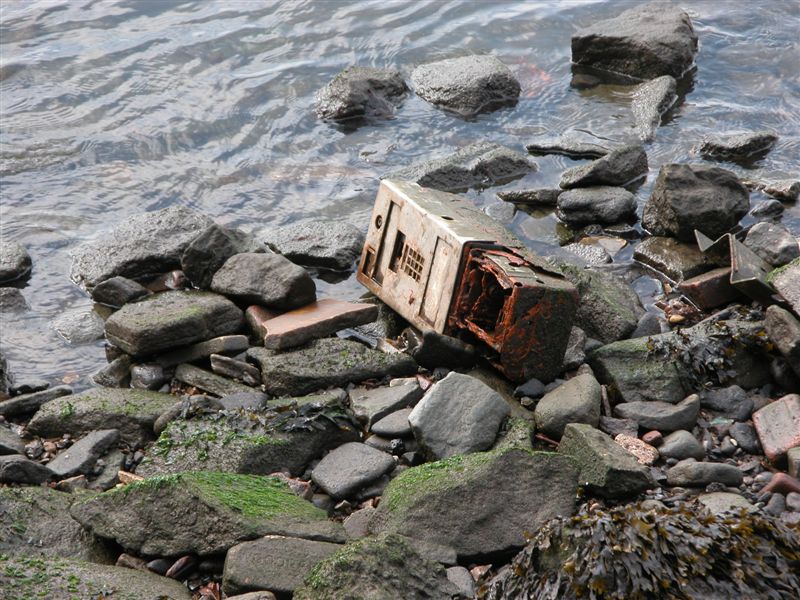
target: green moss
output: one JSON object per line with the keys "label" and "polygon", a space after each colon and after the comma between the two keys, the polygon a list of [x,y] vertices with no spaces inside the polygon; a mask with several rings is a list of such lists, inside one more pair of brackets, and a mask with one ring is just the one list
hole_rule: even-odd
{"label": "green moss", "polygon": [[791,269],[796,268],[800,268],[800,258],[797,258],[789,263],[781,267],[777,268],[773,270],[767,275],[766,280],[770,284],[779,276],[783,273]]}

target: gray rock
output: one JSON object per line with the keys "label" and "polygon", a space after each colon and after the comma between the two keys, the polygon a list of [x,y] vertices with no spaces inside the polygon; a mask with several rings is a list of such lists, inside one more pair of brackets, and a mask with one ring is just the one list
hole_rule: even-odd
{"label": "gray rock", "polygon": [[368,67],[350,66],[339,73],[323,88],[319,90],[315,96],[315,112],[320,118],[341,121],[354,118],[377,117],[390,117],[406,95],[408,89],[399,71],[392,69],[383,69]]}
{"label": "gray rock", "polygon": [[532,452],[517,447],[501,450],[460,456],[407,469],[395,478],[386,489],[372,523],[371,529],[397,532],[415,539],[447,544],[455,549],[460,562],[468,563],[501,553],[511,553],[523,547],[526,542],[524,531],[535,531],[554,516],[569,516],[574,513],[577,472],[566,457],[552,453]]}
{"label": "gray rock", "polygon": [[216,374],[241,381],[247,385],[255,387],[259,386],[261,382],[261,375],[259,370],[254,366],[240,360],[217,354],[210,354],[210,362],[212,370]]}
{"label": "gray rock", "polygon": [[250,346],[246,335],[230,335],[228,336],[222,336],[197,343],[187,347],[178,349],[161,355],[156,358],[156,362],[163,367],[169,367],[178,365],[182,363],[188,363],[207,358],[214,354],[237,354],[245,350]]}
{"label": "gray rock", "polygon": [[292,416],[289,408],[283,413],[268,413],[246,409],[240,409],[226,415],[208,414],[168,421],[144,463],[136,471],[143,476],[171,474],[187,471],[209,470],[258,475],[265,475],[284,470],[295,476],[302,474],[309,463],[318,458],[326,451],[360,438],[354,426],[343,421],[326,418],[323,410],[305,410],[294,415],[308,426],[281,431],[276,421],[281,414],[287,417]]}
{"label": "gray rock", "polygon": [[259,235],[260,239],[275,252],[282,255],[294,263],[305,266],[345,271],[351,271],[360,256],[365,237],[362,231],[349,223],[334,221],[313,221],[288,225],[266,230]]}
{"label": "gray rock", "polygon": [[288,310],[306,305],[316,300],[316,286],[308,272],[303,268],[293,263],[286,258],[276,254],[243,253],[231,256],[214,275],[211,287],[213,291],[232,297],[241,302],[256,304],[282,310]]}
{"label": "gray rock", "polygon": [[243,312],[223,296],[209,292],[193,291],[167,291],[150,297],[142,301],[127,305],[109,317],[105,325],[106,336],[110,342],[127,353],[136,356],[152,354],[220,336],[236,333],[243,325]]}
{"label": "gray rock", "polygon": [[131,279],[120,276],[115,276],[97,284],[91,291],[91,297],[95,302],[116,308],[122,307],[126,304],[149,295],[150,291],[139,283]]}
{"label": "gray rock", "polygon": [[478,358],[478,352],[474,346],[459,339],[432,331],[424,331],[420,337],[416,333],[409,335],[408,329],[404,333],[404,338],[409,341],[407,351],[419,365],[432,370],[440,367],[449,368],[467,368],[473,366]]}
{"label": "gray rock", "polygon": [[36,462],[32,461],[21,455],[14,454],[8,455],[0,456],[0,483],[17,483],[31,485],[38,485],[52,479],[52,473],[44,466]]}
{"label": "gray rock", "polygon": [[29,379],[17,382],[10,386],[9,391],[11,396],[15,396],[43,391],[49,388],[50,384],[47,380],[41,379]]}
{"label": "gray rock", "polygon": [[447,577],[459,590],[462,596],[466,598],[474,598],[476,594],[476,590],[475,583],[469,571],[465,567],[457,566],[449,567],[446,571]]}
{"label": "gray rock", "polygon": [[25,276],[31,271],[32,265],[32,261],[30,256],[25,247],[18,243],[5,240],[0,241],[0,283],[16,280]]}
{"label": "gray rock", "polygon": [[249,393],[253,391],[251,387],[237,382],[204,369],[187,364],[183,364],[178,366],[175,371],[174,378],[182,382],[210,393],[217,396],[224,396],[239,393]]}
{"label": "gray rock", "polygon": [[448,580],[443,566],[428,558],[415,547],[413,540],[397,535],[382,535],[349,543],[343,549],[317,564],[311,571],[302,586],[295,589],[294,600],[345,600],[357,597],[361,600],[382,600],[392,598],[402,598],[406,600],[447,599],[457,596],[458,588]]}
{"label": "gray rock", "polygon": [[311,342],[302,348],[278,354],[274,354],[266,349],[254,347],[247,351],[248,360],[257,363],[260,367],[266,392],[273,395],[299,395],[330,387],[337,387],[374,378],[411,375],[416,373],[417,367],[413,359],[402,353],[386,354],[366,347],[359,343],[335,338],[326,338]]}
{"label": "gray rock", "polygon": [[766,313],[765,326],[768,337],[778,350],[795,373],[800,377],[800,321],[788,311],[775,305],[768,307]]}
{"label": "gray rock", "polygon": [[527,156],[514,150],[488,142],[479,142],[467,146],[444,158],[425,161],[388,174],[382,178],[412,181],[422,186],[449,192],[462,191],[474,187],[485,187],[506,183],[537,169],[536,164]]}
{"label": "gray rock", "polygon": [[97,461],[119,438],[119,431],[115,429],[109,429],[91,432],[67,449],[61,451],[47,466],[57,480],[64,479],[79,474],[89,474]]}
{"label": "gray rock", "polygon": [[705,452],[701,444],[689,431],[683,430],[677,430],[665,436],[661,444],[658,449],[661,456],[666,459],[671,458],[682,460],[688,458],[693,458],[699,460],[705,459]]}
{"label": "gray rock", "polygon": [[638,436],[638,424],[634,421],[630,419],[622,419],[611,417],[601,416],[599,422],[598,428],[602,431],[607,434],[613,439],[622,434],[634,438]]}
{"label": "gray rock", "polygon": [[584,330],[589,336],[605,343],[609,343],[627,337],[635,328],[644,310],[637,294],[624,280],[610,273],[567,265],[560,265],[564,274],[578,289],[580,300],[576,316],[576,324]]}
{"label": "gray rock", "polygon": [[413,434],[408,418],[413,409],[405,408],[394,412],[380,419],[371,426],[371,432],[378,435],[391,439],[409,437]]}
{"label": "gray rock", "polygon": [[548,393],[537,403],[534,414],[537,430],[554,439],[560,439],[567,424],[574,423],[588,424],[592,427],[597,427],[599,423],[601,404],[601,386],[591,374],[583,374],[570,379],[554,390]]}
{"label": "gray rock", "polygon": [[729,433],[732,439],[736,441],[737,445],[743,449],[746,453],[759,455],[764,454],[754,427],[748,423],[734,423],[730,428]]}
{"label": "gray rock", "polygon": [[90,490],[105,491],[115,487],[119,482],[119,471],[125,469],[126,461],[129,457],[118,449],[111,449],[102,459],[104,465],[101,472],[90,481],[89,486]]}
{"label": "gray rock", "polygon": [[390,471],[395,466],[395,462],[391,455],[361,443],[351,442],[338,447],[326,455],[312,471],[312,480],[331,496],[335,498],[348,498],[353,496],[357,491],[371,483]]}
{"label": "gray rock", "polygon": [[175,403],[175,396],[140,390],[107,388],[96,388],[78,394],[58,398],[43,405],[37,412],[28,424],[28,432],[45,437],[55,437],[67,433],[78,435],[101,429],[119,429],[122,441],[133,443],[152,438],[152,429],[157,417]]}
{"label": "gray rock", "polygon": [[251,592],[243,594],[238,594],[234,596],[226,596],[226,600],[276,600],[275,595],[268,591],[259,591],[255,592]]}
{"label": "gray rock", "polygon": [[557,214],[560,219],[572,226],[579,226],[596,223],[603,224],[612,224],[635,218],[637,206],[635,196],[624,188],[605,186],[596,186],[565,191],[558,198],[558,209]]}
{"label": "gray rock", "polygon": [[[6,359],[1,350],[0,351],[0,394],[4,395],[8,393],[9,389],[12,385],[12,381],[13,379],[9,371]],[[0,403],[0,407],[2,407],[2,403]]]}
{"label": "gray rock", "polygon": [[786,265],[770,272],[767,279],[772,285],[790,305],[795,314],[800,314],[800,257]]}
{"label": "gray rock", "polygon": [[641,79],[650,79],[664,75],[670,75],[678,79],[692,66],[697,49],[697,38],[688,15],[677,7],[666,6],[658,1],[643,5],[638,5],[612,18],[596,22],[574,34],[571,41],[573,63]]}
{"label": "gray rock", "polygon": [[585,138],[588,136],[580,136],[572,132],[563,135],[555,139],[541,139],[526,145],[527,152],[537,155],[548,155],[552,154],[563,155],[573,159],[595,159],[603,157],[609,153],[611,149],[605,145],[598,143],[599,138],[592,138],[593,142]]}
{"label": "gray rock", "polygon": [[55,599],[80,598],[104,598],[112,594],[115,600],[191,600],[192,596],[186,587],[180,582],[149,572],[120,567],[73,560],[72,558],[47,558],[32,561],[30,557],[21,556],[4,561],[4,569],[13,574],[15,598],[26,598],[43,597]]}
{"label": "gray rock", "polygon": [[540,380],[533,378],[514,389],[514,398],[529,397],[535,399],[541,398],[545,393],[545,385]]}
{"label": "gray rock", "polygon": [[786,508],[791,511],[796,512],[800,512],[800,493],[796,492],[789,492],[786,496]]}
{"label": "gray rock", "polygon": [[515,105],[518,100],[521,90],[519,82],[507,66],[495,57],[488,55],[469,55],[420,65],[412,72],[411,79],[416,94],[437,107],[468,117],[481,112],[492,111],[502,107]]}
{"label": "gray rock", "polygon": [[278,536],[266,536],[257,540],[236,545],[229,550],[226,556],[223,577],[223,590],[229,595],[251,591],[267,589],[279,594],[292,594],[302,583],[304,578],[315,565],[342,548],[339,544]]}
{"label": "gray rock", "polygon": [[30,307],[21,290],[17,288],[9,287],[0,287],[0,313],[15,313],[27,311]]}
{"label": "gray rock", "polygon": [[660,124],[662,115],[674,105],[677,99],[676,89],[677,85],[675,78],[669,75],[663,75],[638,86],[634,93],[631,106],[638,135],[642,141],[651,141],[655,136],[656,130]]}
{"label": "gray rock", "polygon": [[468,375],[452,372],[442,380],[436,383],[415,407],[409,416],[409,421],[416,440],[431,458],[438,459],[485,450],[491,447],[495,440],[501,423],[510,413],[510,408],[497,392],[481,381]]}
{"label": "gray rock", "polygon": [[711,259],[699,250],[696,244],[681,242],[671,237],[651,236],[637,245],[633,255],[634,259],[655,269],[679,283],[713,269],[716,265]]}
{"label": "gray rock", "polygon": [[7,417],[14,417],[36,412],[40,407],[47,403],[60,397],[72,394],[72,388],[68,386],[63,385],[32,393],[19,395],[4,401],[0,401],[0,415]]}
{"label": "gray rock", "polygon": [[0,455],[15,454],[24,454],[25,445],[17,434],[13,432],[5,426],[0,425]]}
{"label": "gray rock", "polygon": [[100,314],[92,307],[87,307],[70,310],[62,314],[53,321],[53,327],[60,336],[70,344],[83,344],[90,343],[103,338],[104,330],[104,321]]}
{"label": "gray rock", "polygon": [[264,246],[255,240],[253,236],[240,230],[213,224],[197,235],[188,245],[181,255],[181,268],[186,276],[197,287],[201,289],[209,289],[214,275],[230,257],[240,253],[257,253],[266,251]]}
{"label": "gray rock", "polygon": [[699,396],[692,394],[682,401],[675,404],[657,401],[644,402],[640,401],[618,404],[614,409],[614,414],[619,417],[632,419],[638,423],[640,427],[647,429],[655,429],[661,431],[674,431],[684,429],[692,429],[696,423],[699,412],[700,404]]}
{"label": "gray rock", "polygon": [[765,512],[773,516],[778,517],[786,510],[786,500],[783,494],[777,493],[773,493],[770,498],[765,508]]}
{"label": "gray rock", "polygon": [[670,236],[689,242],[695,242],[694,230],[697,229],[712,239],[716,239],[734,227],[749,209],[749,194],[734,173],[723,169],[702,165],[669,164],[662,166],[655,184],[644,209],[642,223],[653,235]]}
{"label": "gray rock", "polygon": [[578,469],[578,483],[591,493],[612,498],[633,496],[655,485],[648,468],[637,461],[636,457],[603,433],[590,425],[578,423],[570,423],[565,428],[557,452],[568,457]]}
{"label": "gray rock", "polygon": [[76,496],[45,487],[32,486],[15,488],[8,487],[0,488],[0,508],[5,526],[0,541],[0,554],[27,558],[36,557],[64,557],[101,563],[113,561],[112,557],[103,543],[86,532],[69,514],[69,509]]}
{"label": "gray rock", "polygon": [[562,249],[578,256],[589,266],[598,266],[612,262],[612,258],[604,248],[598,245],[579,243],[572,243],[562,247]]}
{"label": "gray rock", "polygon": [[182,252],[195,236],[212,223],[209,218],[183,207],[175,207],[128,218],[116,229],[80,246],[74,253],[71,274],[72,280],[90,288],[112,277],[119,275],[138,280],[179,268]]}
{"label": "gray rock", "polygon": [[752,512],[756,512],[757,508],[740,495],[735,493],[725,492],[713,492],[699,495],[697,499],[708,511],[715,515],[727,512],[733,512],[738,513],[743,509]]}
{"label": "gray rock", "polygon": [[369,504],[368,503],[364,508],[358,509],[351,514],[342,522],[349,541],[350,540],[360,539],[369,536],[369,524],[376,509]]}
{"label": "gray rock", "polygon": [[800,195],[800,181],[787,179],[778,181],[765,182],[761,190],[766,194],[779,200],[792,202],[797,200]]}
{"label": "gray rock", "polygon": [[705,158],[715,160],[729,160],[746,159],[755,155],[766,154],[774,146],[778,139],[777,135],[769,131],[761,131],[730,135],[710,135],[703,140],[695,150]]}
{"label": "gray rock", "polygon": [[638,321],[636,328],[630,336],[631,339],[646,337],[653,335],[657,335],[661,333],[661,319],[654,313],[650,312],[646,312]]}
{"label": "gray rock", "polygon": [[760,221],[779,221],[785,210],[784,205],[779,200],[771,199],[758,203],[749,213],[756,219]]}
{"label": "gray rock", "polygon": [[158,390],[170,381],[173,372],[171,369],[167,369],[156,363],[147,363],[141,364],[133,365],[131,369],[131,387],[138,389],[151,390]]}
{"label": "gray rock", "polygon": [[519,190],[502,191],[497,193],[497,197],[503,201],[512,203],[516,205],[533,206],[556,206],[559,195],[564,191],[560,189],[544,188],[539,189]]}
{"label": "gray rock", "polygon": [[572,327],[567,347],[565,352],[562,370],[564,371],[576,369],[585,362],[585,357],[584,348],[586,343],[587,337],[584,331],[577,327]]}
{"label": "gray rock", "polygon": [[742,472],[734,466],[722,463],[698,462],[690,458],[682,461],[667,471],[667,481],[669,485],[685,487],[703,487],[712,483],[721,483],[727,486],[737,487],[742,483],[743,477]]}
{"label": "gray rock", "polygon": [[[604,156],[585,165],[575,167],[564,172],[559,185],[565,189],[595,186],[623,186],[631,183],[643,177],[648,171],[647,157],[643,147],[639,145],[629,145],[613,150]],[[560,203],[563,198],[563,193],[559,198]]]}
{"label": "gray rock", "polygon": [[116,358],[91,376],[92,381],[98,385],[104,387],[113,387],[118,388],[123,387],[127,387],[130,380],[130,373],[132,366],[132,359],[129,355],[123,354]]}
{"label": "gray rock", "polygon": [[[176,556],[192,553],[202,556],[223,553],[238,543],[267,535],[277,535],[324,541],[343,541],[344,535],[341,525],[328,521],[325,513],[293,493],[286,483],[276,478],[211,472],[195,472],[166,476],[154,481],[144,481],[127,485],[122,491],[111,490],[72,505],[70,512],[75,519],[95,535],[114,540],[127,552],[158,556]],[[255,494],[260,497],[258,502],[251,501]]]}
{"label": "gray rock", "polygon": [[368,429],[372,429],[374,425],[396,411],[414,406],[423,395],[423,391],[415,381],[408,384],[399,386],[372,388],[355,388],[350,391],[350,401],[352,410],[358,419],[363,422]]}
{"label": "gray rock", "polygon": [[[159,435],[164,431],[171,421],[181,418],[186,419],[200,415],[211,415],[216,413],[224,408],[219,400],[203,395],[184,395],[167,410],[161,414],[155,422],[153,428],[154,434]],[[159,448],[156,453],[166,452],[167,448]]]}
{"label": "gray rock", "polygon": [[789,263],[800,255],[800,246],[797,239],[783,225],[772,223],[763,222],[755,224],[749,231],[743,243],[750,249],[773,267],[779,267]]}
{"label": "gray rock", "polygon": [[754,406],[753,401],[742,388],[737,385],[733,385],[725,388],[709,390],[701,396],[701,406],[716,413],[720,416],[732,419],[736,421],[747,421],[750,417],[753,411]]}

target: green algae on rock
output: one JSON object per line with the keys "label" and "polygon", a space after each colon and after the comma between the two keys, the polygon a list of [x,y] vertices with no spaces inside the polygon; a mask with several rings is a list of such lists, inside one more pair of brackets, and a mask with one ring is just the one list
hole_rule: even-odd
{"label": "green algae on rock", "polygon": [[126,551],[155,556],[176,556],[189,553],[206,555],[222,553],[237,543],[266,535],[278,535],[326,541],[340,542],[344,540],[344,533],[339,524],[328,521],[326,513],[292,493],[287,484],[277,478],[206,471],[199,471],[148,478],[140,482],[106,492],[84,502],[74,503],[71,515],[95,535],[117,541]]}

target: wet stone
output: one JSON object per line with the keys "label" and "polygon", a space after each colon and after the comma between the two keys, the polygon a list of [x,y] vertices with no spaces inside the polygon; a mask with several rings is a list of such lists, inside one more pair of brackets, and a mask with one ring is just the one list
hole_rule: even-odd
{"label": "wet stone", "polygon": [[600,158],[608,154],[612,150],[604,144],[596,143],[602,140],[593,141],[585,138],[589,136],[579,136],[573,133],[567,133],[555,139],[540,139],[526,145],[527,152],[537,155],[548,155],[553,154],[566,156],[573,159],[595,159]]}
{"label": "wet stone", "polygon": [[416,94],[433,105],[466,117],[482,112],[492,111],[505,106],[513,106],[517,101],[521,90],[519,82],[508,67],[495,57],[488,55],[471,55],[419,65],[412,73],[411,78]]}
{"label": "wet stone", "polygon": [[632,419],[638,423],[640,427],[662,431],[674,431],[682,429],[692,429],[696,423],[700,407],[700,398],[694,394],[676,404],[657,401],[638,401],[618,404],[614,409],[614,414],[619,417]]}
{"label": "wet stone", "polygon": [[104,387],[126,387],[130,380],[130,372],[132,365],[132,360],[130,356],[123,354],[115,359],[91,376],[92,381],[98,385]]}
{"label": "wet stone", "polygon": [[598,186],[567,190],[560,195],[557,202],[558,208],[557,214],[560,219],[572,226],[579,226],[596,223],[603,224],[612,224],[633,219],[636,214],[636,200],[633,194],[621,187],[602,186]]}
{"label": "wet stone", "polygon": [[749,213],[756,219],[760,221],[775,221],[780,220],[785,210],[783,205],[779,200],[771,199],[757,204]]}
{"label": "wet stone", "polygon": [[315,94],[315,112],[319,118],[340,121],[357,118],[390,117],[396,108],[402,101],[408,90],[400,72],[394,69],[383,69],[370,67],[350,66],[339,73],[324,87]]}
{"label": "wet stone", "polygon": [[228,335],[214,338],[160,355],[155,359],[157,363],[163,367],[170,367],[207,358],[213,354],[236,354],[246,350],[249,346],[247,337],[243,335]]}
{"label": "wet stone", "polygon": [[674,105],[677,99],[676,88],[676,80],[671,75],[663,75],[638,86],[634,92],[631,106],[638,135],[642,141],[651,141],[655,136],[656,130],[660,124],[662,115]]}
{"label": "wet stone", "polygon": [[91,432],[67,449],[61,451],[47,466],[57,479],[62,479],[79,474],[90,474],[97,460],[108,450],[110,446],[119,440],[119,431],[115,429],[109,429]]}
{"label": "wet stone", "polygon": [[141,364],[133,365],[131,369],[131,387],[138,389],[151,390],[158,390],[172,378],[173,370],[167,369],[156,363]]}
{"label": "wet stone", "polygon": [[218,396],[222,396],[239,393],[249,393],[253,391],[251,387],[221,376],[214,373],[189,364],[182,364],[177,367],[174,378],[186,384],[200,389]]}
{"label": "wet stone", "polygon": [[231,256],[241,253],[257,253],[265,251],[265,247],[255,240],[253,236],[239,230],[212,224],[194,238],[181,255],[181,268],[186,276],[197,287],[201,289],[209,289],[214,275]]}
{"label": "wet stone", "polygon": [[659,450],[660,455],[664,458],[673,458],[679,460],[690,458],[701,460],[705,457],[705,451],[700,443],[689,431],[683,430],[677,430],[665,436]]}
{"label": "wet stone", "polygon": [[91,291],[91,296],[94,301],[98,303],[117,308],[150,294],[149,290],[134,280],[120,276],[114,276],[96,285]]}
{"label": "wet stone", "polygon": [[242,253],[230,257],[215,274],[212,281],[211,290],[230,297],[240,302],[262,305],[271,308],[287,310],[304,306],[316,300],[316,285],[307,271],[279,254]]}
{"label": "wet stone", "polygon": [[536,406],[534,414],[537,430],[554,439],[560,439],[566,426],[571,423],[584,423],[594,427],[598,426],[601,409],[601,386],[591,374],[583,374],[570,379],[554,390],[543,396]]}
{"label": "wet stone", "polygon": [[[630,145],[613,150],[606,155],[590,163],[567,170],[563,173],[559,186],[564,189],[581,188],[596,186],[622,186],[627,185],[647,174],[648,170],[647,156],[642,146]],[[563,202],[563,193],[559,198],[559,203]]]}
{"label": "wet stone", "polygon": [[800,446],[800,394],[789,394],[771,403],[757,411],[753,415],[753,422],[765,454],[772,462],[781,458],[789,449]]}
{"label": "wet stone", "polygon": [[50,480],[53,476],[52,472],[44,466],[36,462],[30,460],[21,455],[16,454],[0,456],[0,483],[16,483],[32,485],[38,485],[46,481]]}
{"label": "wet stone", "polygon": [[746,453],[758,455],[763,453],[758,437],[754,428],[750,423],[734,423],[730,428],[729,433],[732,439],[736,441],[737,445],[743,449]]}
{"label": "wet stone", "polygon": [[598,426],[599,429],[613,438],[621,434],[622,434],[632,437],[637,437],[639,427],[637,423],[631,419],[622,419],[601,415]]}
{"label": "wet stone", "polygon": [[259,386],[261,383],[261,375],[259,370],[254,366],[246,362],[229,357],[217,354],[211,354],[210,359],[211,369],[215,374],[238,380],[249,386]]}
{"label": "wet stone", "polygon": [[641,337],[647,337],[653,335],[657,335],[661,333],[661,319],[655,314],[651,312],[647,312],[642,315],[638,322],[635,330],[631,333],[630,338],[633,339]]}
{"label": "wet stone", "polygon": [[601,246],[578,243],[572,243],[562,247],[565,250],[579,257],[591,266],[596,266],[613,262],[611,257]]}
{"label": "wet stone", "polygon": [[448,192],[462,191],[475,187],[479,188],[506,183],[521,177],[537,168],[535,162],[520,152],[490,142],[479,142],[464,147],[449,156],[418,163],[404,169],[387,174],[383,178],[412,181],[422,186]]}
{"label": "wet stone", "polygon": [[780,267],[800,256],[800,246],[797,239],[783,225],[772,223],[763,222],[755,224],[749,231],[743,243],[746,246],[761,258],[774,267]]}
{"label": "wet stone", "polygon": [[12,287],[0,287],[0,314],[7,313],[15,313],[27,311],[30,307],[24,295],[20,289]]}
{"label": "wet stone", "polygon": [[43,405],[60,397],[72,394],[72,388],[66,385],[62,385],[40,391],[16,396],[4,401],[0,401],[0,415],[7,417],[12,417],[36,412]]}
{"label": "wet stone", "polygon": [[704,393],[701,397],[701,406],[706,409],[713,411],[715,414],[738,421],[745,421],[749,419],[753,409],[753,401],[741,387],[736,385],[725,388],[710,390]]}
{"label": "wet stone", "polygon": [[529,397],[535,399],[542,397],[545,393],[545,385],[539,380],[534,378],[517,387],[514,391],[514,398]]}
{"label": "wet stone", "polygon": [[768,153],[778,140],[778,136],[769,130],[756,132],[728,135],[711,135],[704,139],[695,150],[705,158],[715,160],[737,160],[746,159],[755,155],[760,155]]}
{"label": "wet stone", "polygon": [[0,455],[17,454],[23,454],[25,450],[25,445],[18,435],[0,423]]}
{"label": "wet stone", "polygon": [[372,425],[371,430],[375,434],[389,438],[388,439],[410,437],[412,433],[411,427],[408,418],[413,409],[405,408],[400,410],[393,412],[379,420]]}
{"label": "wet stone", "polygon": [[0,242],[0,283],[3,283],[19,279],[27,275],[31,271],[32,265],[32,261],[30,256],[25,247],[18,243],[4,240]]}
{"label": "wet stone", "polygon": [[667,481],[670,486],[693,487],[703,487],[716,482],[735,487],[742,483],[743,475],[739,469],[731,465],[722,463],[698,462],[692,459],[685,459],[667,471]]}
{"label": "wet stone", "polygon": [[766,194],[780,200],[793,202],[797,200],[800,195],[800,181],[794,180],[781,180],[779,181],[767,182],[763,184],[762,191]]}
{"label": "wet stone", "polygon": [[395,462],[391,455],[361,443],[352,442],[340,446],[326,455],[312,471],[312,480],[331,496],[335,498],[348,498],[394,468]]}
{"label": "wet stone", "polygon": [[92,307],[87,307],[67,311],[58,317],[53,322],[53,327],[60,336],[70,344],[83,344],[93,342],[104,337],[104,321],[101,315]]}
{"label": "wet stone", "polygon": [[562,189],[542,188],[541,189],[519,190],[514,190],[498,192],[497,197],[503,201],[512,203],[516,205],[531,206],[556,206],[558,198],[563,191]]}
{"label": "wet stone", "polygon": [[637,246],[634,252],[634,259],[652,267],[678,282],[697,276],[712,269],[715,265],[693,244],[683,243],[671,237],[654,236],[646,239]]}
{"label": "wet stone", "polygon": [[266,230],[258,237],[275,252],[282,255],[294,263],[305,266],[329,269],[340,271],[351,271],[360,256],[365,237],[360,229],[348,223],[336,221],[315,221],[293,224]]}

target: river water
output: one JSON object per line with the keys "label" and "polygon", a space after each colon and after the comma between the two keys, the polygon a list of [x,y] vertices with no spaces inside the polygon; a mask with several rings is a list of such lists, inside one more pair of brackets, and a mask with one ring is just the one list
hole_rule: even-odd
{"label": "river water", "polygon": [[[104,363],[103,342],[70,345],[55,332],[52,321],[66,310],[91,306],[88,296],[68,279],[71,249],[136,214],[181,204],[207,213],[221,223],[251,231],[302,220],[335,219],[366,227],[380,175],[414,161],[441,156],[474,141],[489,140],[521,150],[536,137],[578,128],[615,141],[631,137],[630,88],[608,86],[580,92],[570,87],[570,35],[578,28],[617,14],[634,1],[546,0],[507,2],[392,0],[367,1],[153,0],[6,0],[0,6],[0,223],[3,238],[23,243],[35,261],[32,276],[22,287],[30,311],[1,317],[0,345],[18,379],[36,377],[88,386],[88,376]],[[687,95],[648,147],[651,175],[637,194],[641,208],[662,163],[697,161],[690,148],[707,133],[763,129],[777,131],[781,140],[768,156],[747,168],[721,164],[747,178],[797,178],[800,164],[800,0],[689,0],[679,3],[691,16],[700,41],[696,72],[688,83]],[[315,119],[313,94],[342,69],[351,64],[398,67],[407,78],[417,64],[470,53],[493,53],[510,67],[523,85],[518,105],[465,121],[436,109],[412,94],[393,118],[348,132]],[[538,157],[539,170],[516,183],[466,194],[481,206],[492,204],[497,190],[555,186],[563,170],[578,163],[562,157]],[[553,215],[517,213],[510,227],[537,248],[556,241]],[[320,282],[321,294],[352,298],[362,292],[352,278],[334,285]],[[789,206],[783,222],[800,235],[800,208]],[[754,192],[754,205],[767,198]]]}

